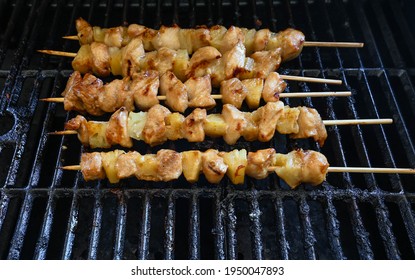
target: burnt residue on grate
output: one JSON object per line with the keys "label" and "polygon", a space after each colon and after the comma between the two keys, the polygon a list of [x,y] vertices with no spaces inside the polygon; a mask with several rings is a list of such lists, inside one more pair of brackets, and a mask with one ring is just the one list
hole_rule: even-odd
{"label": "burnt residue on grate", "polygon": [[[279,134],[269,143],[248,143],[240,140],[234,147],[227,146],[222,140],[210,139],[204,143],[191,145],[183,141],[167,143],[161,147],[179,150],[214,148],[224,150],[243,148],[252,150],[274,146],[281,153],[296,147],[321,150],[333,166],[366,166],[415,167],[414,130],[412,123],[415,109],[415,73],[414,34],[405,7],[413,7],[405,1],[399,6],[393,0],[367,1],[192,1],[12,1],[0,2],[0,28],[5,31],[0,37],[0,259],[407,259],[415,259],[415,177],[406,175],[329,174],[326,182],[316,188],[305,185],[293,191],[274,175],[264,180],[247,179],[244,185],[233,187],[226,178],[220,185],[211,185],[203,178],[193,185],[182,179],[169,183],[152,183],[130,179],[113,186],[105,181],[85,183],[78,172],[63,172],[58,166],[77,164],[83,150],[75,136],[51,137],[48,132],[62,129],[65,121],[76,114],[64,112],[61,104],[47,104],[39,102],[40,98],[60,95],[72,70],[69,59],[39,55],[35,50],[45,48],[74,51],[80,47],[76,42],[62,40],[61,36],[75,34],[75,18],[83,17],[95,25],[107,27],[137,22],[152,27],[175,24],[185,27],[219,24],[278,30],[288,27],[298,28],[306,34],[308,40],[331,41],[363,41],[366,47],[361,49],[305,48],[299,57],[283,65],[280,73],[342,79],[343,86],[332,86],[289,82],[288,91],[320,91],[351,90],[354,96],[347,98],[285,100],[291,106],[305,105],[316,108],[324,119],[367,118],[392,118],[395,124],[386,126],[329,127],[327,144],[321,148],[309,140],[293,141]],[[158,148],[136,145],[140,152],[155,152]]]}

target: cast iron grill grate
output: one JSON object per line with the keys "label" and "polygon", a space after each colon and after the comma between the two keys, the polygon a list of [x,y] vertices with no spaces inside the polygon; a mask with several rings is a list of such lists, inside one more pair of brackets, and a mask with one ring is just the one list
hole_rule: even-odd
{"label": "cast iron grill grate", "polygon": [[[415,94],[413,84],[415,80],[415,41],[407,12],[411,7],[409,1],[291,1],[35,1],[0,1],[0,26],[2,30],[0,48],[0,256],[4,259],[269,259],[415,259],[415,181],[413,176],[330,174],[327,181],[317,188],[302,186],[293,192],[275,176],[260,181],[249,179],[241,186],[232,186],[227,179],[218,186],[210,185],[204,180],[192,185],[182,180],[169,183],[148,183],[130,179],[115,187],[104,181],[84,183],[79,173],[60,171],[57,166],[78,163],[82,149],[75,137],[48,137],[47,132],[63,129],[64,121],[75,115],[64,112],[61,105],[38,103],[39,98],[60,95],[71,72],[70,60],[64,58],[48,57],[35,53],[36,49],[44,48],[77,51],[77,43],[61,40],[61,36],[75,33],[74,20],[80,15],[95,25],[111,26],[135,22],[153,27],[177,23],[184,27],[219,24],[269,28],[275,31],[291,26],[302,30],[310,40],[333,41],[364,41],[365,49],[305,49],[299,58],[284,65],[280,71],[291,74],[343,79],[342,87],[289,83],[289,91],[353,90],[352,98],[303,99],[286,101],[292,106],[303,105],[316,107],[324,119],[392,117],[395,125],[385,126],[330,128],[328,142],[321,150],[333,165],[366,166],[415,167],[414,130]],[[270,143],[254,143],[238,142],[235,148],[254,150],[271,146],[284,153],[295,147],[319,149],[312,141],[294,141],[279,135]],[[220,141],[209,141],[203,144],[169,143],[161,146],[178,150],[215,148],[223,150],[233,149]],[[140,152],[153,152],[157,149],[135,145]]]}

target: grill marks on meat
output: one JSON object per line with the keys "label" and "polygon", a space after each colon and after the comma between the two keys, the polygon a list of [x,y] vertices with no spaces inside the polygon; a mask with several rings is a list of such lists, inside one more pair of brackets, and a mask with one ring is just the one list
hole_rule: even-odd
{"label": "grill marks on meat", "polygon": [[[104,84],[102,80],[91,74],[85,74],[83,78],[78,71],[72,73],[62,94],[65,98],[64,103],[65,110],[69,111],[73,110],[98,116],[108,112],[113,112],[122,107],[126,107],[130,112],[135,108],[146,110],[159,103],[157,95],[160,88],[160,94],[166,96],[166,105],[175,111],[183,112],[189,107],[212,108],[217,104],[211,95],[212,87],[210,75],[189,78],[184,84],[177,78],[173,72],[167,71],[159,80],[159,73],[153,69],[133,74],[133,76],[114,80],[109,83]],[[285,90],[286,85],[277,72],[272,72],[265,80],[258,78],[241,80],[234,78],[220,82],[220,92],[222,96],[222,103],[235,105],[239,109],[245,99],[250,109],[258,108],[261,97],[266,101],[278,101],[279,94]]]}
{"label": "grill marks on meat", "polygon": [[[254,112],[242,112],[232,105],[226,103],[223,107],[222,114],[207,114],[205,109],[197,108],[186,117],[178,113],[172,113],[165,107],[159,104],[152,107],[148,112],[130,113],[123,107],[114,114],[106,126],[104,122],[86,122],[85,118],[79,116],[67,122],[66,129],[77,130],[82,143],[86,146],[93,144],[95,146],[113,144],[119,144],[126,147],[131,147],[131,142],[127,140],[131,138],[143,141],[152,146],[161,144],[168,140],[186,139],[191,142],[203,142],[206,136],[215,137],[223,137],[227,144],[233,145],[242,137],[248,141],[258,140],[264,142],[270,141],[276,132],[287,134],[294,138],[306,138],[311,137],[323,145],[327,135],[324,125],[316,110],[305,107],[291,108],[279,101],[268,103]],[[95,129],[84,129],[90,126]],[[314,118],[309,120],[303,118]]]}
{"label": "grill marks on meat", "polygon": [[[297,30],[291,28],[275,33],[267,29],[260,30],[241,28],[233,26],[226,28],[222,26],[214,26],[210,28],[202,27],[194,29],[182,29],[176,26],[170,27],[163,26],[158,30],[151,29],[141,25],[136,24],[132,24],[127,27],[110,28],[110,29],[94,27],[80,17],[76,22],[76,26],[81,45],[90,44],[95,41],[104,43],[110,47],[120,47],[120,41],[122,45],[126,45],[134,38],[138,38],[142,40],[146,51],[151,51],[166,47],[177,50],[180,49],[186,49],[190,54],[205,46],[211,46],[217,48],[221,53],[225,53],[235,46],[239,42],[243,42],[244,46],[247,50],[248,55],[256,51],[272,50],[278,48],[282,48],[282,60],[288,60],[297,57],[301,52],[305,38],[303,33]],[[112,34],[107,36],[108,33]]]}
{"label": "grill marks on meat", "polygon": [[111,183],[116,183],[121,179],[134,176],[140,180],[157,181],[171,181],[179,178],[183,172],[184,177],[190,182],[196,182],[199,178],[199,173],[203,174],[208,182],[215,184],[219,183],[226,173],[233,184],[243,184],[245,175],[258,179],[266,178],[273,171],[293,189],[303,183],[308,183],[314,186],[322,183],[325,179],[329,165],[325,156],[320,153],[313,151],[296,150],[286,154],[277,154],[273,148],[247,153],[245,149],[226,152],[221,152],[211,149],[204,152],[196,151],[188,151],[181,153],[170,150],[163,149],[154,154],[141,155],[137,152],[128,152],[120,151],[84,153],[81,158],[81,171],[86,181],[103,179],[107,177]]}

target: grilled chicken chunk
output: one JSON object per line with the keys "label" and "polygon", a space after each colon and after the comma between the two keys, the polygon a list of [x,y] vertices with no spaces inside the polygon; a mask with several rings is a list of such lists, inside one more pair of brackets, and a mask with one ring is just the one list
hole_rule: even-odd
{"label": "grilled chicken chunk", "polygon": [[299,127],[299,132],[295,134],[292,134],[289,136],[295,139],[302,138],[306,138],[313,137],[314,141],[318,142],[320,146],[323,146],[325,141],[327,137],[327,132],[325,127],[317,110],[303,106],[299,108],[300,112],[297,123]]}
{"label": "grilled chicken chunk", "polygon": [[230,145],[234,145],[241,136],[247,124],[247,120],[245,118],[244,113],[240,111],[234,106],[229,104],[226,104],[223,106],[222,115],[227,125],[226,133],[223,137],[226,142]]}
{"label": "grilled chicken chunk", "polygon": [[228,80],[226,80],[221,82],[220,93],[222,96],[222,102],[225,104],[231,104],[237,108],[241,108],[242,104],[248,93],[248,90],[240,80],[236,78],[232,78]]}
{"label": "grilled chicken chunk", "polygon": [[194,111],[185,118],[184,123],[182,129],[182,136],[190,142],[200,142],[204,141],[205,135],[204,126],[203,126],[206,119],[206,110],[204,109],[196,108]]}
{"label": "grilled chicken chunk", "polygon": [[159,101],[157,97],[158,93],[159,85],[159,75],[157,71],[151,70],[147,70],[149,71],[144,71],[133,75],[132,80],[130,86],[130,90],[133,94],[134,100],[137,107],[141,110],[148,110],[153,106],[159,103]]}
{"label": "grilled chicken chunk", "polygon": [[113,112],[117,110],[122,107],[125,107],[127,111],[134,111],[134,103],[133,96],[129,93],[128,88],[129,82],[129,78],[125,78],[122,80],[114,80],[113,82],[105,84],[102,91],[98,96],[98,105],[103,111],[108,112]]}
{"label": "grilled chicken chunk", "polygon": [[110,56],[108,46],[102,43],[94,42],[90,45],[92,57],[91,61],[92,63],[92,72],[95,73],[100,76],[107,76],[111,73],[110,70]]}
{"label": "grilled chicken chunk", "polygon": [[182,172],[182,154],[172,150],[163,149],[158,151],[156,156],[157,162],[157,173],[160,181],[170,181],[179,178]]}
{"label": "grilled chicken chunk", "polygon": [[106,132],[106,136],[108,143],[112,145],[117,144],[126,147],[132,147],[133,143],[128,133],[127,125],[128,115],[128,111],[123,107],[122,107],[114,113],[109,120],[108,125]]}
{"label": "grilled chicken chunk", "polygon": [[157,104],[149,109],[147,116],[147,119],[142,132],[142,136],[144,141],[152,146],[163,143],[167,140],[165,130],[166,132],[165,117],[171,113],[167,108],[161,105]]}
{"label": "grilled chicken chunk", "polygon": [[323,154],[313,151],[305,151],[300,149],[291,152],[285,155],[281,154],[277,154],[274,164],[277,167],[275,171],[277,175],[287,183],[292,189],[303,183],[308,183],[314,186],[322,183],[325,179],[329,165],[327,159]]}
{"label": "grilled chicken chunk", "polygon": [[194,77],[201,77],[210,74],[207,69],[220,62],[222,55],[216,48],[208,46],[199,49],[193,54],[189,62],[189,66],[186,75],[187,78]]}
{"label": "grilled chicken chunk", "polygon": [[115,167],[117,171],[117,176],[121,179],[127,178],[133,176],[137,171],[136,158],[140,156],[142,156],[137,152],[133,151],[126,153],[122,154],[117,158],[116,162]]}
{"label": "grilled chicken chunk", "polygon": [[283,92],[285,89],[287,85],[286,83],[280,76],[277,72],[271,72],[265,79],[265,80],[262,92],[262,98],[263,98],[265,102],[274,102],[279,100],[279,98],[278,94]]}
{"label": "grilled chicken chunk", "polygon": [[187,80],[184,84],[186,86],[189,102],[189,107],[195,107],[204,108],[208,109],[214,107],[216,104],[215,100],[212,98],[211,93],[212,89],[210,76],[207,75],[202,77],[193,77]]}
{"label": "grilled chicken chunk", "polygon": [[209,182],[215,184],[219,183],[222,179],[226,172],[228,167],[227,166],[224,162],[223,158],[219,156],[219,152],[216,150],[210,149],[206,151],[205,151],[202,156],[202,169],[203,173],[208,181]]}
{"label": "grilled chicken chunk", "polygon": [[83,177],[85,181],[96,180],[98,180],[106,178],[106,174],[103,168],[102,163],[102,158],[100,153],[98,152],[94,152],[92,153],[83,153],[81,157],[81,170]]}
{"label": "grilled chicken chunk", "polygon": [[187,108],[189,103],[187,89],[183,83],[175,76],[173,72],[168,71],[163,75],[161,76],[160,81],[160,91],[161,95],[165,95],[167,100],[166,99],[166,104],[175,111],[181,112],[183,113]]}
{"label": "grilled chicken chunk", "polygon": [[272,166],[273,162],[273,160],[276,154],[275,149],[271,148],[268,149],[260,150],[256,152],[249,152],[248,155],[248,161],[246,170],[246,174],[251,177],[258,179],[263,179],[267,177],[269,173],[268,169]]}

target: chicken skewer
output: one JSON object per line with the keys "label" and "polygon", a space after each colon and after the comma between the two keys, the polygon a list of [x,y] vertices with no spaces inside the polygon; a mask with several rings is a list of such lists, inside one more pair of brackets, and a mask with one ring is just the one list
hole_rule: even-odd
{"label": "chicken skewer", "polygon": [[213,184],[219,183],[226,173],[232,183],[236,185],[244,183],[245,175],[257,179],[263,179],[274,172],[293,189],[303,183],[307,183],[316,186],[325,181],[328,172],[388,173],[415,174],[415,169],[407,168],[330,167],[326,157],[319,152],[299,149],[285,154],[278,153],[272,148],[247,153],[245,149],[226,152],[210,149],[204,152],[196,150],[185,151],[180,153],[172,150],[163,149],[154,154],[142,155],[135,151],[127,153],[121,150],[105,152],[82,153],[80,165],[66,166],[62,167],[63,170],[80,170],[85,180],[99,180],[107,178],[110,183],[117,183],[122,179],[134,176],[139,180],[154,181],[171,181],[179,178],[182,174],[187,181],[193,183],[198,181],[201,173],[205,176],[206,180]]}
{"label": "chicken skewer", "polygon": [[134,38],[140,38],[144,43],[146,52],[156,50],[162,47],[167,47],[173,49],[186,49],[190,54],[202,47],[207,46],[212,46],[218,49],[222,53],[234,46],[238,40],[243,41],[248,55],[256,51],[275,49],[280,47],[283,48],[283,60],[291,59],[297,56],[301,51],[303,47],[363,47],[363,43],[345,42],[321,42],[305,41],[305,37],[303,33],[297,30],[289,28],[283,31],[275,33],[267,29],[256,30],[232,26],[228,29],[223,26],[214,26],[210,28],[204,27],[200,27],[193,29],[182,29],[177,26],[169,27],[162,26],[159,30],[151,29],[141,25],[133,24],[126,27],[101,28],[97,26],[92,27],[90,24],[81,18],[76,20],[77,36],[64,36],[65,39],[79,40],[81,45],[97,42],[103,43],[110,47],[120,47],[127,44]]}
{"label": "chicken skewer", "polygon": [[130,78],[118,79],[106,84],[92,74],[87,74],[83,76],[76,70],[69,78],[62,98],[46,98],[41,101],[58,102],[63,102],[65,110],[72,111],[72,110],[97,116],[107,113],[111,113],[124,106],[130,111],[135,109],[146,110],[157,104],[161,100],[165,100],[165,105],[174,111],[183,112],[189,107],[196,108],[213,108],[216,104],[215,99],[221,99],[223,104],[231,104],[240,109],[244,99],[251,110],[259,107],[261,97],[266,102],[278,101],[282,97],[305,97],[350,96],[352,92],[316,92],[282,93],[286,89],[286,84],[278,73],[273,72],[265,79],[256,78],[241,81],[235,78],[221,82],[219,95],[212,95],[212,88],[209,76],[188,79],[184,84],[173,73],[169,71],[159,78],[157,71],[147,71],[135,74]]}
{"label": "chicken skewer", "polygon": [[72,63],[73,69],[82,73],[93,73],[99,76],[107,76],[111,74],[126,77],[142,71],[151,70],[157,70],[160,76],[169,71],[173,72],[181,81],[194,77],[210,76],[212,85],[219,86],[220,82],[235,77],[240,79],[259,78],[265,78],[272,72],[278,69],[281,61],[281,49],[258,51],[247,57],[245,54],[245,47],[241,41],[223,54],[213,47],[209,46],[203,47],[199,49],[190,57],[186,50],[181,49],[175,50],[164,47],[152,52],[145,52],[143,43],[140,39],[135,38],[124,47],[119,48],[115,47],[109,47],[102,43],[93,42],[89,45],[82,45],[77,54],[65,53],[47,50],[39,50],[39,52],[57,55],[74,56]]}
{"label": "chicken skewer", "polygon": [[[228,145],[233,145],[242,137],[248,141],[256,141],[267,142],[271,140],[276,132],[289,135],[292,139],[307,138],[313,138],[322,147],[328,135],[325,126],[317,110],[303,106],[291,108],[279,102],[270,102],[253,112],[241,112],[235,106],[228,104],[224,105],[221,114],[207,114],[205,109],[197,108],[186,117],[178,113],[172,113],[165,107],[161,105],[155,105],[147,112],[129,112],[123,107],[113,114],[108,122],[94,121],[87,121],[81,114],[65,123],[65,130],[51,133],[57,135],[77,134],[79,139],[84,146],[89,146],[93,148],[108,148],[114,145],[120,145],[124,147],[133,147],[133,139],[144,142],[152,146],[161,144],[168,140],[186,139],[190,142],[203,142],[206,136],[215,138],[222,137]],[[381,124],[392,123],[391,118],[382,120],[359,120],[361,121],[351,120],[354,124],[371,124],[376,123]],[[341,120],[337,122],[329,121],[329,125],[346,124]]]}

